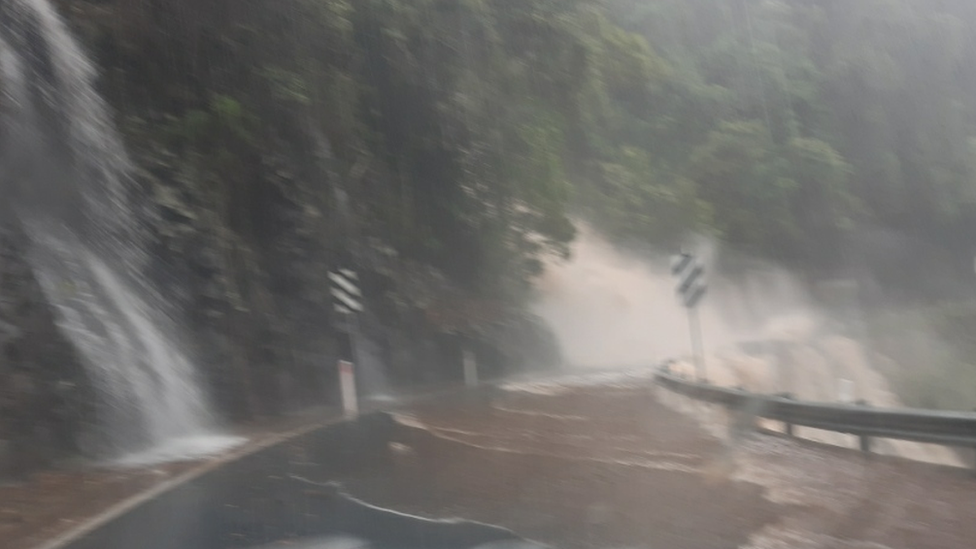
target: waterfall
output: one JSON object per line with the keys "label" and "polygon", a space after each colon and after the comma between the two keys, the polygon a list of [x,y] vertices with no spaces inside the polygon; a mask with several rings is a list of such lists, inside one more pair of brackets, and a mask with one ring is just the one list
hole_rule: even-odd
{"label": "waterfall", "polygon": [[238,442],[236,438],[213,435],[214,421],[189,359],[180,349],[177,326],[164,302],[144,276],[148,257],[145,250],[146,232],[127,156],[114,130],[104,103],[93,87],[94,69],[48,0],[0,0],[0,112],[3,118],[0,159],[0,188],[9,207],[31,240],[30,263],[55,314],[60,329],[76,349],[101,397],[96,433],[100,451],[133,463],[183,458],[216,451]]}

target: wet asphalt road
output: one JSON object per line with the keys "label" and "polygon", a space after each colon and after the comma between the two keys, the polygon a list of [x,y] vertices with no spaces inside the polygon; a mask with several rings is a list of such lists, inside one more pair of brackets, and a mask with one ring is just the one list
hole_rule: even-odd
{"label": "wet asphalt road", "polygon": [[355,423],[338,424],[304,436],[294,442],[261,451],[181,486],[119,518],[71,545],[66,549],[224,549],[246,547],[295,539],[359,533],[349,529],[353,517],[337,512],[330,498],[318,487],[293,479],[292,475],[331,479],[388,468],[387,442],[394,427],[385,416],[368,416]]}

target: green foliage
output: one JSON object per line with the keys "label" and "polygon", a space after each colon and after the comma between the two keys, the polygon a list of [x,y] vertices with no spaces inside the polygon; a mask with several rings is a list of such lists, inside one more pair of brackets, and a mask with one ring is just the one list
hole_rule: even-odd
{"label": "green foliage", "polygon": [[218,94],[211,97],[207,110],[193,109],[180,116],[172,118],[165,132],[175,145],[205,150],[211,150],[232,141],[247,143],[253,140],[254,117],[246,112],[242,104],[234,98]]}
{"label": "green foliage", "polygon": [[698,195],[713,206],[710,224],[724,239],[750,251],[786,259],[797,259],[797,253],[813,254],[821,244],[835,245],[839,232],[844,229],[854,204],[846,190],[849,167],[842,157],[825,142],[810,138],[794,138],[781,145],[776,144],[767,128],[759,121],[728,122],[711,132],[704,143],[693,151],[689,163],[689,177],[698,185]]}
{"label": "green foliage", "polygon": [[260,74],[269,81],[272,93],[275,99],[282,101],[304,106],[312,104],[310,87],[307,81],[299,74],[295,72],[277,67],[266,67],[260,71]]}
{"label": "green foliage", "polygon": [[[971,244],[962,236],[976,230],[976,180],[971,143],[976,131],[976,66],[963,53],[976,45],[976,9],[964,1],[882,0],[856,3],[740,0],[611,0],[603,4],[609,17],[592,16],[584,27],[601,41],[589,51],[606,51],[606,57],[596,56],[579,108],[585,135],[578,180],[578,207],[609,232],[622,237],[662,243],[689,229],[709,231],[737,247],[807,267],[838,265],[853,227],[872,224],[965,255]],[[620,159],[634,156],[640,150],[643,167]],[[680,203],[682,215],[666,216]]]}
{"label": "green foliage", "polygon": [[471,291],[505,299],[520,293],[546,254],[566,255],[575,231],[567,214],[578,153],[603,139],[614,150],[607,133],[590,131],[595,124],[611,128],[612,101],[630,100],[637,109],[663,65],[641,38],[613,26],[599,9],[577,1],[523,1],[361,0],[246,0],[235,10],[215,9],[214,3],[178,1],[156,7],[126,2],[100,42],[101,58],[121,69],[126,96],[145,98],[145,103],[124,102],[133,110],[160,113],[166,122],[160,136],[218,181],[230,217],[242,217],[233,209],[255,204],[264,174],[258,158],[278,149],[295,157],[326,159],[329,172],[321,188],[324,204],[331,204],[335,186],[349,196],[356,232],[392,244],[402,256],[435,265]]}
{"label": "green foliage", "polygon": [[870,320],[872,337],[875,346],[886,359],[880,366],[890,363],[885,372],[893,382],[893,386],[906,405],[923,408],[954,410],[972,410],[976,404],[976,306],[971,302],[956,302],[915,309],[910,311],[898,310],[878,315]]}
{"label": "green foliage", "polygon": [[644,151],[634,147],[622,147],[613,157],[601,163],[589,183],[580,187],[580,202],[589,204],[586,213],[602,221],[602,228],[616,238],[625,240],[639,236],[642,241],[663,244],[673,244],[687,231],[698,229],[706,219],[704,206],[699,203],[693,182],[686,178],[679,178],[669,181],[667,175],[654,166],[649,155]]}
{"label": "green foliage", "polygon": [[737,244],[782,252],[798,235],[799,230],[794,223],[794,203],[800,187],[798,182],[791,177],[785,164],[776,151],[769,134],[760,122],[727,123],[710,133],[704,144],[694,150],[690,160],[690,177],[697,185],[699,194],[710,203],[718,205],[712,216],[711,223],[723,238]]}
{"label": "green foliage", "polygon": [[350,196],[362,233],[392,243],[401,254],[442,268],[455,280],[481,293],[515,294],[546,253],[564,254],[574,233],[567,212],[585,215],[613,236],[670,246],[688,231],[710,232],[737,247],[809,267],[839,263],[850,231],[860,224],[873,224],[960,252],[976,229],[976,85],[976,67],[966,55],[976,44],[976,10],[963,1],[875,0],[856,3],[740,0],[465,0],[245,0],[237,10],[218,10],[212,2],[175,1],[151,11],[144,3],[124,2],[124,14],[99,34],[99,56],[129,79],[115,90],[131,108],[163,113],[168,120],[164,135],[190,154],[221,156],[217,171],[239,182],[261,176],[240,168],[247,160],[276,147],[310,157],[328,149],[333,179]]}

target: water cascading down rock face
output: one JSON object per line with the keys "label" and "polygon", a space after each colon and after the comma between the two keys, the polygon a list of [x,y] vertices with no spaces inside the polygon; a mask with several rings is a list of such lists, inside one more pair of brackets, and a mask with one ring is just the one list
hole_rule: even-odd
{"label": "water cascading down rock face", "polygon": [[102,452],[134,462],[168,460],[213,452],[236,442],[233,438],[212,435],[212,417],[195,376],[194,367],[178,346],[176,324],[145,276],[145,225],[140,213],[127,157],[113,128],[104,103],[93,89],[94,68],[66,29],[49,0],[0,0],[0,192],[7,207],[1,214],[16,216],[31,240],[30,262],[57,317],[59,327],[76,348],[102,398],[96,433]]}

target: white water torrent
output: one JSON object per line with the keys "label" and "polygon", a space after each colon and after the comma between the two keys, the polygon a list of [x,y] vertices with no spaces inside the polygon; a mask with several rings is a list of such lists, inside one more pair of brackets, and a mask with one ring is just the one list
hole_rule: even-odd
{"label": "white water torrent", "polygon": [[3,155],[0,159],[0,181],[32,244],[29,260],[54,311],[60,328],[77,350],[102,398],[97,436],[102,448],[127,465],[190,458],[219,451],[240,442],[237,438],[214,434],[214,421],[189,359],[178,347],[175,324],[143,273],[146,261],[144,228],[134,201],[129,161],[113,129],[104,103],[92,88],[95,72],[48,0],[0,0],[0,110],[3,116]]}
{"label": "white water torrent", "polygon": [[[734,282],[709,273],[712,289],[701,310],[709,379],[713,383],[765,393],[788,392],[803,400],[837,402],[845,386],[851,389],[850,400],[864,399],[877,408],[902,406],[885,378],[875,370],[871,361],[882,359],[848,336],[832,332],[831,324],[787,273],[768,264],[756,270],[744,281]],[[659,267],[614,248],[584,226],[570,262],[550,265],[538,284],[540,298],[535,310],[553,326],[568,361],[583,371],[608,368],[635,367],[651,368],[663,360],[689,356],[690,348],[687,320],[675,294],[675,284],[666,267]],[[876,451],[922,461],[958,466],[959,458],[948,448],[902,441],[877,440]],[[829,444],[856,446],[856,439],[848,435],[798,427],[797,435]],[[696,374],[689,361],[681,361],[673,366],[691,376]],[[606,383],[593,376],[594,384]]]}

